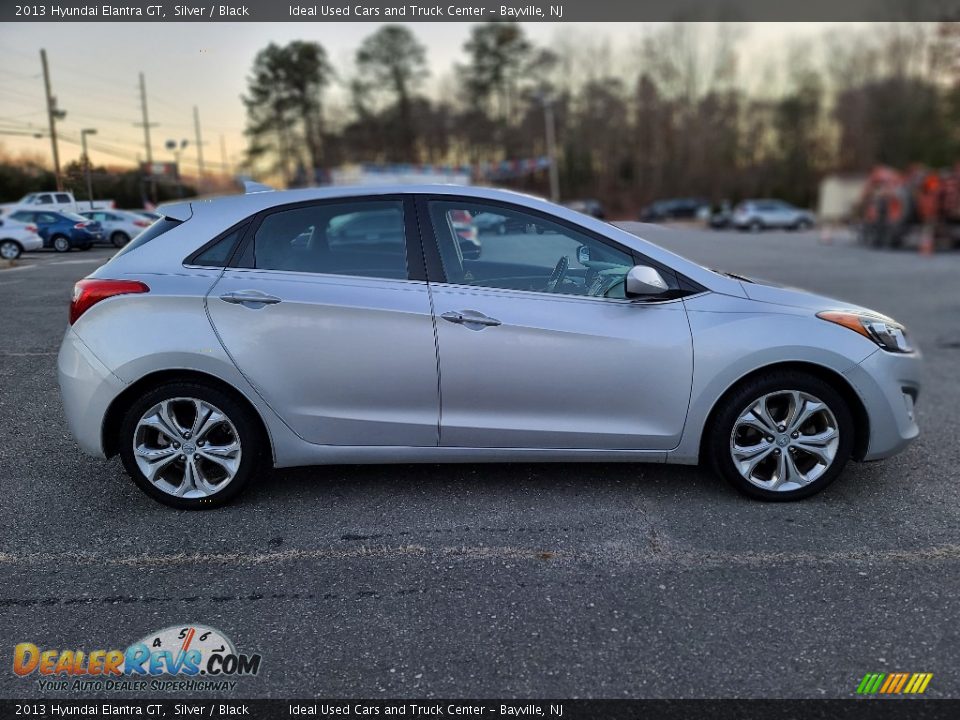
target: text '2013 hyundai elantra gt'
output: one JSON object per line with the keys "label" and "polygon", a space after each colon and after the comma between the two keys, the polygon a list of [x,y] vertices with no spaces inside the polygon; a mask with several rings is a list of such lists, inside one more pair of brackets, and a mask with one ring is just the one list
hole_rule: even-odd
{"label": "text '2013 hyundai elantra gt'", "polygon": [[[808,497],[834,481],[850,458],[872,460],[894,455],[919,434],[913,411],[919,388],[919,357],[901,325],[877,313],[826,298],[715,273],[606,223],[539,199],[493,188],[405,186],[389,188],[334,188],[258,193],[168,205],[157,222],[76,287],[59,359],[59,376],[68,424],[82,449],[97,456],[119,455],[134,481],[153,498],[179,508],[213,507],[231,499],[263,468],[338,463],[533,461],[628,461],[708,464],[743,493],[766,500]],[[501,217],[503,232],[482,234],[468,225],[480,215]]]}

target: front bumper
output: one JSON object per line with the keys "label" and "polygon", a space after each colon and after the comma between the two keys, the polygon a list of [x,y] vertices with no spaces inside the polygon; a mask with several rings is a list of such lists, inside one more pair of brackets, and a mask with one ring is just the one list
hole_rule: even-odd
{"label": "front bumper", "polygon": [[110,404],[126,385],[102,364],[72,329],[68,328],[64,336],[58,357],[58,377],[64,409],[69,429],[83,451],[94,456],[105,457],[102,440],[103,421]]}
{"label": "front bumper", "polygon": [[878,349],[859,364],[847,371],[845,375],[862,400],[869,419],[869,436],[866,450],[863,460],[879,460],[899,453],[920,434],[916,420],[915,407],[921,385],[921,359],[919,353],[897,354]]}

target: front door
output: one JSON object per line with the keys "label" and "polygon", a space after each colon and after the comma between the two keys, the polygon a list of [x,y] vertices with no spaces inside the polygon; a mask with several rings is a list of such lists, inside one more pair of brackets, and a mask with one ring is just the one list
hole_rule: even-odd
{"label": "front door", "polygon": [[[436,198],[423,202],[427,243],[435,237],[444,277],[431,284],[436,317],[441,387],[441,446],[467,447],[668,450],[678,445],[686,417],[692,377],[692,340],[682,300],[659,302],[631,301],[625,297],[624,278],[637,259],[629,249],[577,229],[513,207],[470,200]],[[479,259],[465,258],[459,250],[457,219],[464,216],[501,215],[506,232],[480,235]]]}

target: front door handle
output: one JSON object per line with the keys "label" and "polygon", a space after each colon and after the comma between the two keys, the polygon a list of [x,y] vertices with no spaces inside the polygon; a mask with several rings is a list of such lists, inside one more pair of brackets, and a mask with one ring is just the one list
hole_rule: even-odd
{"label": "front door handle", "polygon": [[242,291],[230,292],[219,296],[226,303],[247,305],[261,307],[265,305],[270,305],[282,302],[281,298],[274,296],[255,290],[246,290]]}
{"label": "front door handle", "polygon": [[467,326],[475,326],[471,329],[478,329],[482,327],[489,327],[498,326],[502,324],[499,320],[487,316],[477,311],[471,310],[465,310],[461,311],[449,311],[442,314],[441,317],[450,322]]}

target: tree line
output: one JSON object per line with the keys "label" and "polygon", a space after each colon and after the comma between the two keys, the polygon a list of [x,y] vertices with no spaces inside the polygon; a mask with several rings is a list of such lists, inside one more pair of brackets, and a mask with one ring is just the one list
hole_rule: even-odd
{"label": "tree line", "polygon": [[[462,59],[428,91],[427,47],[404,25],[383,25],[358,45],[350,68],[335,69],[323,45],[309,40],[268,46],[257,53],[243,99],[247,114],[247,167],[253,173],[277,177],[287,185],[311,182],[314,168],[327,169],[346,163],[392,163],[471,164],[545,155],[544,108],[550,102],[555,118],[562,197],[599,197],[621,213],[662,197],[697,196],[715,201],[770,195],[811,206],[821,177],[830,172],[861,173],[879,162],[901,168],[917,162],[940,167],[960,160],[960,37],[957,23],[897,23],[823,31],[819,36],[788,42],[782,57],[751,56],[748,26],[735,24],[674,23],[647,32],[626,57],[618,57],[601,41],[584,36],[561,39],[545,48],[533,42],[518,23],[475,24],[462,48]],[[510,182],[519,188],[547,195],[546,172]]]}

